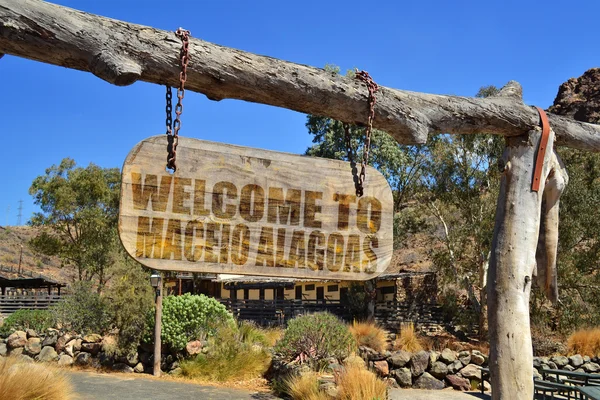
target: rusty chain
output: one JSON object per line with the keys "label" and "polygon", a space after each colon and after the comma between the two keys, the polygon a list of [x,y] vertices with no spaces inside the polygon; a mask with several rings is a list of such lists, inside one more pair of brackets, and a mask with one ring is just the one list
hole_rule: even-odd
{"label": "rusty chain", "polygon": [[178,136],[181,125],[181,116],[183,109],[182,101],[185,94],[185,83],[187,79],[187,68],[189,60],[189,39],[190,31],[180,28],[175,33],[178,38],[182,41],[182,47],[180,53],[180,57],[181,71],[179,77],[179,86],[177,89],[177,96],[178,100],[175,109],[176,116],[174,122],[172,118],[172,92],[171,87],[167,84],[166,95],[166,119],[167,131],[166,133],[168,142],[167,147],[168,156],[166,168],[176,172],[176,151],[178,143]]}
{"label": "rusty chain", "polygon": [[357,197],[362,197],[364,190],[364,183],[366,176],[366,166],[368,163],[371,141],[372,125],[375,114],[374,108],[376,100],[375,95],[379,88],[367,71],[356,71],[355,78],[362,81],[366,84],[368,91],[368,96],[369,112],[367,124],[365,131],[365,139],[363,155],[361,163],[361,170],[357,177],[353,155],[353,151],[351,143],[350,130],[350,125],[344,122],[345,142],[347,150],[348,159],[352,166],[352,171],[354,178],[356,194]]}

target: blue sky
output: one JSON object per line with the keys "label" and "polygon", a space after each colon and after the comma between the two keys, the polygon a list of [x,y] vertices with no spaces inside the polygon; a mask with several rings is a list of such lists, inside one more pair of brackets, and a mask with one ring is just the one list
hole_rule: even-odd
{"label": "blue sky", "polygon": [[[192,31],[192,36],[218,44],[321,68],[327,64],[337,64],[343,71],[356,67],[367,70],[380,85],[413,91],[471,96],[484,84],[501,86],[511,79],[523,84],[525,102],[546,108],[551,105],[562,82],[600,64],[600,26],[597,21],[600,5],[597,0],[549,1],[422,0],[404,1],[240,1],[72,0],[53,0],[59,4],[100,15],[167,30],[175,30],[181,26]],[[0,60],[0,79],[3,89],[0,105],[3,125],[2,184],[0,191],[0,225],[16,225],[19,200],[23,200],[23,224],[36,209],[27,190],[34,178],[65,157],[72,157],[83,167],[91,162],[104,167],[121,167],[125,156],[134,145],[148,136],[164,133],[164,87],[145,83],[124,87],[113,86],[88,73],[65,69],[7,55]],[[197,93],[187,93],[180,135],[222,142],[302,154],[312,141],[304,125],[305,115],[284,109],[232,100],[214,102]]]}

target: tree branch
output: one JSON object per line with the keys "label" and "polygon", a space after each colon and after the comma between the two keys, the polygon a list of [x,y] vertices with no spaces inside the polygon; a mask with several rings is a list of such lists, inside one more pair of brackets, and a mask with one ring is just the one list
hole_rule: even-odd
{"label": "tree branch", "polygon": [[[178,86],[180,41],[174,33],[94,15],[37,0],[0,0],[0,52],[74,69],[90,72],[114,85],[129,85],[138,80],[159,84]],[[203,93],[211,100],[230,98],[273,105],[309,114],[324,115],[343,121],[366,124],[368,115],[367,90],[363,83],[321,69],[227,48],[193,38],[190,42],[190,59],[186,89]],[[517,82],[509,82],[499,96],[482,99],[408,92],[382,87],[377,94],[374,126],[391,134],[401,144],[424,144],[430,134],[443,133],[462,134],[489,133],[506,136],[522,135],[539,124],[538,112],[520,101],[521,87]],[[548,115],[559,144],[591,151],[600,151],[600,126],[578,122],[554,115]]]}

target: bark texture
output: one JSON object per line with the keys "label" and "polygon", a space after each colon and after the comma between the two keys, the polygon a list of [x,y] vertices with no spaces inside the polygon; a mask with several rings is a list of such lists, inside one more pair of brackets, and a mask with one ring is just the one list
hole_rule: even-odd
{"label": "bark texture", "polygon": [[[97,16],[37,0],[0,0],[0,52],[89,72],[115,85],[129,85],[138,80],[174,86],[178,85],[180,41],[174,33]],[[187,86],[190,90],[203,93],[210,99],[217,100],[231,98],[273,105],[311,114],[324,115],[346,122],[366,123],[368,111],[366,86],[354,80],[329,73],[321,69],[227,48],[193,38],[190,42],[190,59]],[[485,132],[507,136],[521,136],[538,124],[538,112],[520,101],[521,87],[515,82],[510,82],[504,89],[505,96],[483,99],[415,93],[382,87],[378,93],[374,126],[389,133],[400,143],[424,144],[429,134],[442,133],[469,134]],[[580,149],[600,151],[600,127],[571,120],[550,114],[549,121],[557,136],[557,143]]]}

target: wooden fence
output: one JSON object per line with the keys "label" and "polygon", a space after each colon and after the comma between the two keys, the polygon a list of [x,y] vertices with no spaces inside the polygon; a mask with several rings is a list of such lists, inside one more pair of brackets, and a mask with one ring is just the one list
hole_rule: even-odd
{"label": "wooden fence", "polygon": [[[339,301],[307,300],[238,300],[224,299],[220,302],[239,320],[251,320],[262,326],[285,325],[291,319],[299,315],[327,311],[349,322],[352,320],[349,310]],[[375,319],[380,325],[393,332],[397,332],[402,322],[413,322],[419,330],[430,332],[439,330],[444,321],[440,306],[423,304],[412,305],[395,301],[376,302]]]}
{"label": "wooden fence", "polygon": [[20,309],[46,309],[50,306],[60,301],[62,297],[55,295],[50,296],[46,295],[30,296],[32,295],[0,295],[0,314],[4,315],[8,315]]}

